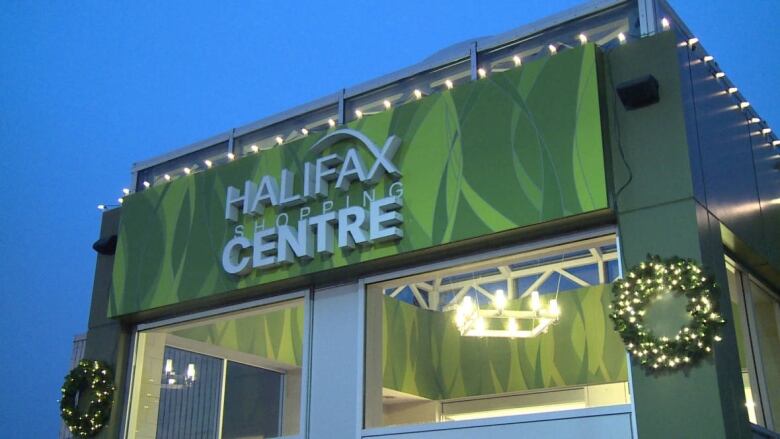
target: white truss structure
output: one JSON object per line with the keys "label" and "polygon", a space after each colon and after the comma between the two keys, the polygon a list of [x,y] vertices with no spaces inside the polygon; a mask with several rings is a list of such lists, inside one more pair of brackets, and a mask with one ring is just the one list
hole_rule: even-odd
{"label": "white truss structure", "polygon": [[[453,311],[467,294],[482,296],[491,302],[495,299],[494,292],[490,291],[488,285],[503,282],[508,300],[525,298],[535,291],[556,273],[582,287],[593,285],[570,271],[592,266],[598,274],[598,284],[608,283],[607,263],[618,259],[613,236],[607,236],[503,258],[482,263],[424,274],[382,283],[383,293],[394,298],[406,290],[410,291],[416,300],[416,305],[424,309],[439,311]],[[520,291],[516,291],[517,279],[537,277],[532,283]],[[547,262],[518,267],[519,264],[547,258]],[[462,279],[464,274],[473,273],[473,278]],[[447,281],[451,277],[459,277],[461,280]],[[561,256],[558,261],[554,256]],[[445,294],[455,292],[454,295]]]}

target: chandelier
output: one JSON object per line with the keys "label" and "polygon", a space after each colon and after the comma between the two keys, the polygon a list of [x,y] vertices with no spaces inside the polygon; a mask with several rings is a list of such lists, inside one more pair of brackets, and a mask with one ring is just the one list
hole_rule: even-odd
{"label": "chandelier", "polygon": [[[481,337],[528,338],[536,337],[547,330],[550,325],[558,321],[561,313],[556,299],[550,299],[545,308],[542,304],[538,291],[532,291],[530,298],[530,310],[511,310],[507,309],[508,300],[503,290],[499,289],[494,294],[492,300],[493,309],[480,309],[471,296],[466,295],[458,305],[455,317],[455,322],[462,336]],[[520,329],[520,321],[527,321],[531,323],[530,329]]]}
{"label": "chandelier", "polygon": [[183,387],[189,387],[196,381],[196,372],[194,363],[189,363],[184,374],[177,374],[174,369],[173,360],[171,359],[166,359],[164,370],[164,375],[162,381],[162,387],[172,389],[179,389]]}

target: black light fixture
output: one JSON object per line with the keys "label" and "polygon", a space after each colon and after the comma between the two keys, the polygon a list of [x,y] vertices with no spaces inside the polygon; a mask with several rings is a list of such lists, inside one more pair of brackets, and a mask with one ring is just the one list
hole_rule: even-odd
{"label": "black light fixture", "polygon": [[92,248],[97,252],[102,255],[114,255],[116,250],[117,240],[117,235],[115,234],[108,237],[102,238],[93,243]]}
{"label": "black light fixture", "polygon": [[647,75],[642,77],[627,81],[617,85],[616,89],[622,103],[626,110],[632,110],[642,108],[659,102],[659,85],[657,79],[652,75]]}

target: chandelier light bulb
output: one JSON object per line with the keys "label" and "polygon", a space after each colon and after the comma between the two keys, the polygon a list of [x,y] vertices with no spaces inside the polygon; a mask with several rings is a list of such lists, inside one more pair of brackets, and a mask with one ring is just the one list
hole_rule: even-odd
{"label": "chandelier light bulb", "polygon": [[413,92],[414,95],[417,100],[421,99],[423,95],[421,91],[422,90],[416,89]]}
{"label": "chandelier light bulb", "polygon": [[354,112],[357,119],[361,119],[363,116],[363,112],[360,110],[355,110],[355,112]]}
{"label": "chandelier light bulb", "polygon": [[188,175],[191,174],[192,170],[188,167],[184,167],[186,168],[183,168],[184,173]]}
{"label": "chandelier light bulb", "polygon": [[328,118],[328,125],[332,128],[336,126],[336,123],[334,119],[330,118],[329,120]]}
{"label": "chandelier light bulb", "polygon": [[187,367],[186,374],[187,379],[191,381],[195,381],[196,375],[195,366],[193,363],[189,363]]}
{"label": "chandelier light bulb", "polygon": [[165,175],[163,176],[166,181],[170,181],[171,180],[171,176],[170,175],[166,173],[167,174],[163,174]]}
{"label": "chandelier light bulb", "polygon": [[102,211],[106,209],[106,205],[104,204],[98,204],[97,207],[97,209]]}
{"label": "chandelier light bulb", "polygon": [[506,307],[507,303],[507,298],[503,290],[500,289],[495,291],[493,302],[494,306],[499,312],[503,311]]}
{"label": "chandelier light bulb", "polygon": [[144,181],[143,184],[145,188],[149,188],[151,185],[151,183],[147,181]]}
{"label": "chandelier light bulb", "polygon": [[553,44],[549,44],[551,45],[548,45],[548,49],[551,55],[555,55],[557,52],[557,48]]}
{"label": "chandelier light bulb", "polygon": [[212,161],[207,159],[208,160],[204,160],[204,164],[208,167],[206,168],[211,168],[213,164],[213,162]]}
{"label": "chandelier light bulb", "polygon": [[532,291],[531,296],[531,303],[530,303],[532,311],[538,311],[541,307],[541,303],[538,291]]}
{"label": "chandelier light bulb", "polygon": [[735,87],[731,87],[726,91],[730,94],[733,94],[737,92],[739,90]]}
{"label": "chandelier light bulb", "polygon": [[301,132],[304,136],[307,136],[309,134],[309,130],[305,128],[303,128],[302,127]]}
{"label": "chandelier light bulb", "polygon": [[251,150],[255,153],[257,153],[259,151],[259,147],[255,144],[252,144],[250,147]]}
{"label": "chandelier light bulb", "polygon": [[383,106],[388,110],[392,107],[392,103],[388,100],[386,99],[384,100],[383,101]]}
{"label": "chandelier light bulb", "polygon": [[448,89],[452,89],[454,86],[453,82],[449,79],[448,79],[446,80],[445,81],[445,85],[447,88]]}
{"label": "chandelier light bulb", "polygon": [[625,34],[621,32],[622,33],[619,33],[617,37],[618,37],[619,43],[622,44],[626,42],[626,38]]}
{"label": "chandelier light bulb", "polygon": [[227,155],[228,159],[232,161],[233,160],[235,159],[235,154],[231,152],[230,151]]}
{"label": "chandelier light bulb", "polygon": [[480,79],[484,79],[487,75],[487,73],[485,69],[483,68],[479,68],[477,72]]}
{"label": "chandelier light bulb", "polygon": [[556,317],[560,315],[560,309],[558,304],[557,299],[551,299],[549,303],[549,313]]}
{"label": "chandelier light bulb", "polygon": [[128,188],[123,188],[122,191],[124,195],[129,195],[130,193],[130,189]]}
{"label": "chandelier light bulb", "polygon": [[725,77],[725,73],[721,71],[717,72],[716,72],[714,76],[719,79]]}
{"label": "chandelier light bulb", "polygon": [[670,21],[667,19],[669,18],[664,17],[661,21],[662,29],[664,30],[668,30],[670,27]]}
{"label": "chandelier light bulb", "polygon": [[582,33],[578,35],[578,40],[579,38],[580,43],[584,45],[585,44],[588,42],[587,36],[583,33]]}
{"label": "chandelier light bulb", "polygon": [[473,311],[474,305],[473,300],[470,296],[466,296],[461,303],[461,304],[464,314],[468,315],[469,314]]}
{"label": "chandelier light bulb", "polygon": [[280,136],[276,136],[275,139],[275,140],[278,145],[282,145],[284,143],[284,139]]}
{"label": "chandelier light bulb", "polygon": [[520,57],[521,56],[515,55],[512,59],[514,63],[515,66],[517,67],[521,66],[522,62],[522,61]]}

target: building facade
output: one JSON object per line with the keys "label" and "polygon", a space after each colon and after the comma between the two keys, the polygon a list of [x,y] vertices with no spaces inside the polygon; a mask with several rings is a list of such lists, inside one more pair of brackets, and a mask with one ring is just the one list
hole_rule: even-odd
{"label": "building facade", "polygon": [[[133,185],[119,207],[103,214],[85,358],[106,361],[114,369],[117,388],[110,421],[99,437],[156,438],[270,438],[643,437],[778,437],[780,414],[780,141],[668,4],[660,0],[606,0],[591,3],[503,34],[448,48],[420,64],[134,166]],[[657,296],[636,317],[661,340],[684,336],[702,305],[719,327],[711,345],[691,336],[695,350],[647,364],[644,352],[615,330],[615,282],[629,282],[628,270],[650,260],[648,255],[691,260],[719,285],[708,299],[682,293],[680,287],[652,287]]]}

